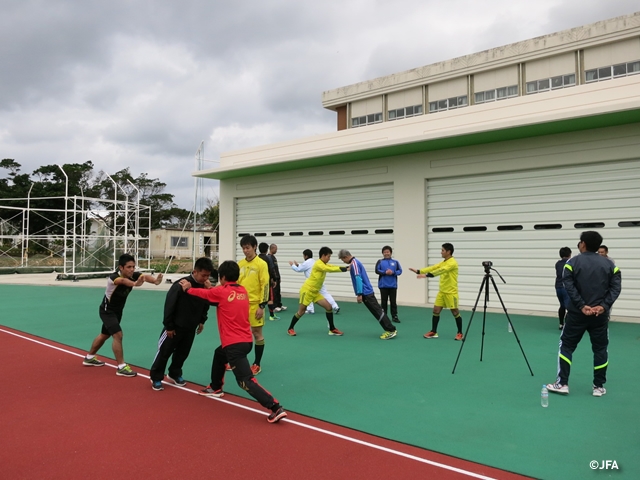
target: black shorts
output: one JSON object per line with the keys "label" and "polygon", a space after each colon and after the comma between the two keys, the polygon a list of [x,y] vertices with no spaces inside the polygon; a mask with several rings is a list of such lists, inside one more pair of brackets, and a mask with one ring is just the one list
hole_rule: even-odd
{"label": "black shorts", "polygon": [[99,314],[103,324],[101,334],[110,336],[122,331],[120,324],[122,317],[122,312],[119,313],[108,310],[106,310],[101,306],[99,309]]}

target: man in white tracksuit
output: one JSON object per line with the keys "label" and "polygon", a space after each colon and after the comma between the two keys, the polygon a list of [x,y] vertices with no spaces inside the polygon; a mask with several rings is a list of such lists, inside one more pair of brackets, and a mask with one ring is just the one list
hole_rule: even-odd
{"label": "man in white tracksuit", "polygon": [[[299,264],[295,261],[290,261],[289,263],[292,269],[297,272],[303,272],[306,278],[309,278],[314,262],[311,249],[305,249],[303,252],[304,263]],[[339,313],[340,309],[333,297],[329,294],[324,285],[323,285],[319,292],[331,305],[334,313]],[[310,303],[305,312],[309,314],[314,314],[314,304]]]}

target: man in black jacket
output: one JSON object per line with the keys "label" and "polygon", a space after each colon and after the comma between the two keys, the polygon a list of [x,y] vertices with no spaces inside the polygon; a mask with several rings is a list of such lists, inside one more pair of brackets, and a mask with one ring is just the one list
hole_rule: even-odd
{"label": "man in black jacket", "polygon": [[[182,367],[190,352],[196,334],[201,334],[207,319],[209,303],[199,298],[185,294],[179,281],[174,283],[167,293],[164,310],[163,328],[158,344],[158,350],[150,371],[150,377],[153,390],[163,390],[162,382],[168,361],[171,356],[172,360],[168,373],[169,377],[176,385],[184,386],[186,383],[182,376]],[[203,257],[196,261],[192,274],[182,279],[188,281],[192,288],[205,288],[210,287],[209,278],[214,270],[213,264],[209,258]]]}
{"label": "man in black jacket", "polygon": [[602,243],[602,236],[594,231],[587,231],[582,233],[578,247],[580,254],[567,261],[564,267],[563,283],[570,300],[561,337],[558,364],[558,376],[556,382],[546,386],[550,392],[567,395],[569,391],[568,383],[572,360],[572,355],[585,332],[589,333],[594,359],[593,396],[599,397],[607,393],[604,387],[608,362],[608,326],[610,309],[621,292],[621,274],[619,269],[607,259],[596,252]]}

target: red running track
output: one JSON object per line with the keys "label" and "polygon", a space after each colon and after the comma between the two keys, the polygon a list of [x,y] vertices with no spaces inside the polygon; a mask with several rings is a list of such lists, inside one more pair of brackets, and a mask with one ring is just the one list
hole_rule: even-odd
{"label": "red running track", "polygon": [[138,369],[138,378],[117,377],[112,367],[82,367],[82,351],[0,326],[0,361],[6,376],[0,390],[0,408],[3,413],[0,435],[1,478],[16,479],[104,479],[187,478],[191,477],[241,479],[247,478],[274,479],[412,479],[416,478],[453,479],[491,478],[504,480],[528,478],[522,476],[376,437],[289,412],[289,417],[277,424],[268,424],[265,410],[257,403],[231,395],[214,400],[195,394],[201,386],[188,383],[185,388],[166,386],[164,391],[156,392],[151,389],[146,370]]}

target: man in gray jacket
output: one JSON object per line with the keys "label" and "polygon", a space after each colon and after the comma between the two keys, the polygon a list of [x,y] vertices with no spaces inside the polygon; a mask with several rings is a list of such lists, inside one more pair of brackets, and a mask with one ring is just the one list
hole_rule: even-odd
{"label": "man in gray jacket", "polygon": [[582,233],[578,245],[580,255],[571,258],[564,266],[563,282],[570,300],[564,327],[561,335],[558,364],[558,376],[556,382],[546,386],[550,392],[567,395],[569,391],[568,383],[573,354],[584,333],[588,331],[594,356],[593,396],[599,397],[607,393],[604,387],[608,362],[608,327],[610,310],[621,291],[621,274],[619,268],[606,258],[601,256],[597,252],[602,242],[602,236],[596,231],[587,231]]}

